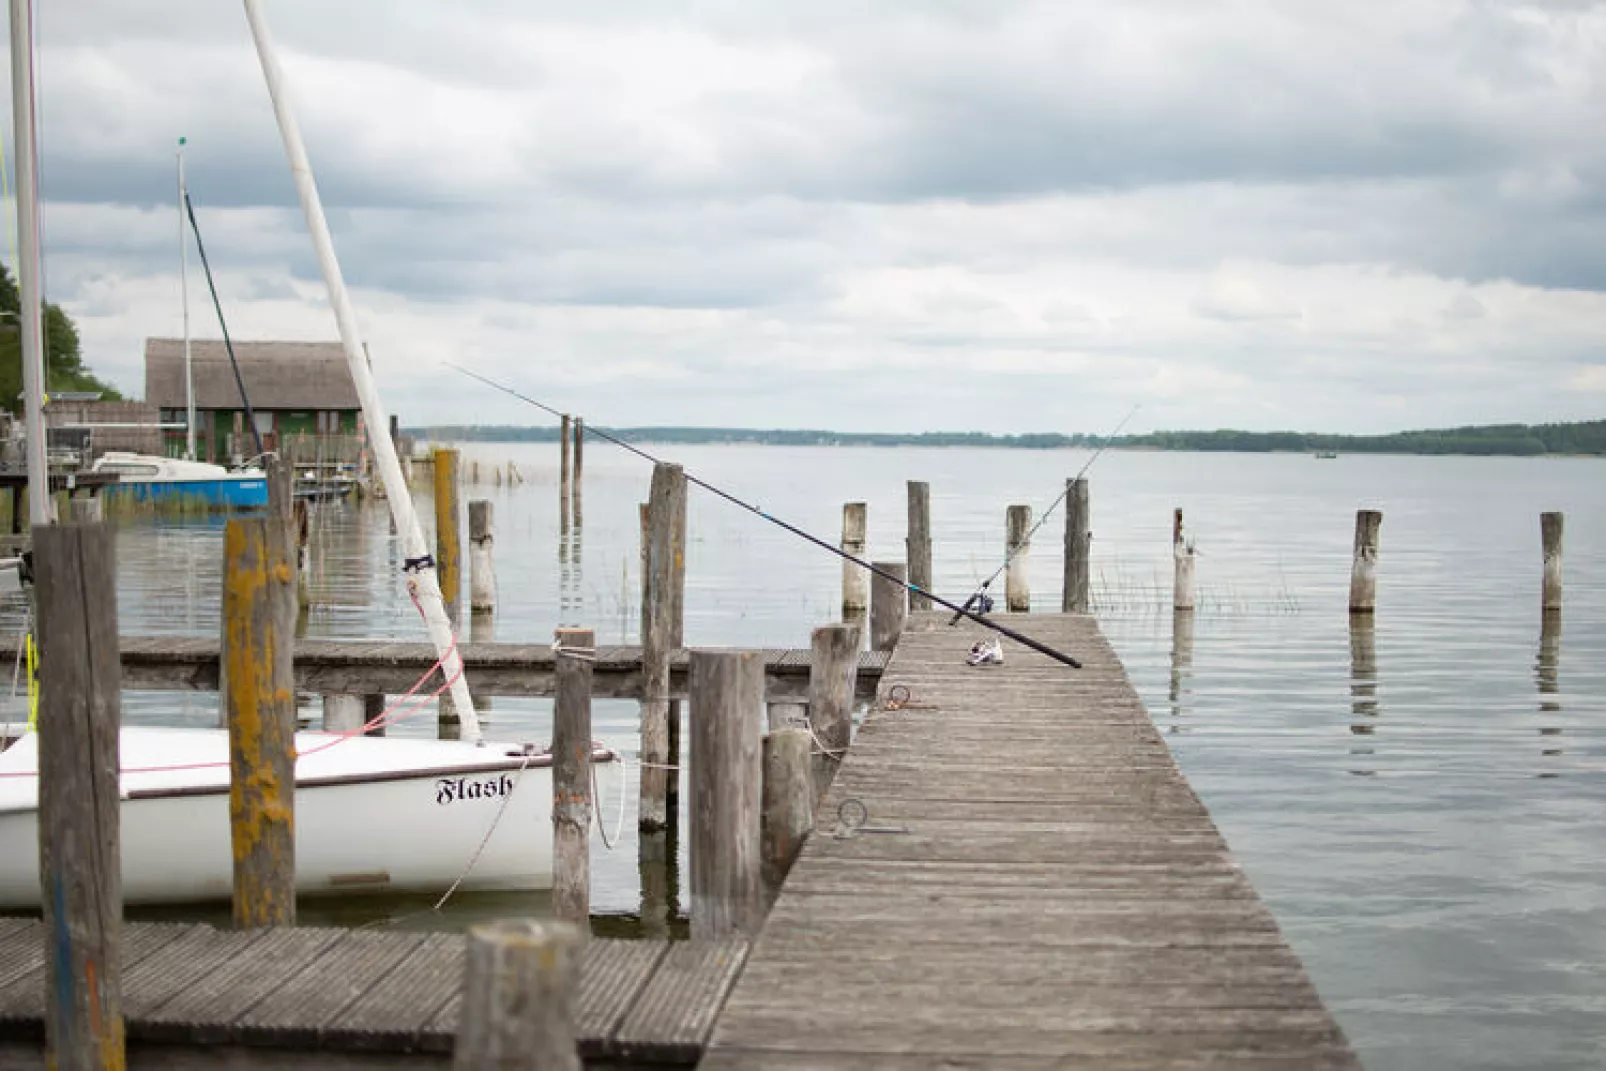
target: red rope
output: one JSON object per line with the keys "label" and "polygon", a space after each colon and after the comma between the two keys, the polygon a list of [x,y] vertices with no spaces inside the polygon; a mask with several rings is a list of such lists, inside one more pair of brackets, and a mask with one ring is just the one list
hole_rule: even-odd
{"label": "red rope", "polygon": [[[448,648],[411,688],[373,718],[357,729],[331,734],[332,739],[293,755],[296,759],[321,752],[355,737],[365,735],[371,730],[396,724],[421,712],[430,700],[437,698],[451,688],[463,674],[462,660],[458,658],[456,670],[434,691],[416,699],[411,709],[403,710],[430,678],[443,669],[446,661],[457,653],[457,641],[454,634]],[[180,764],[120,769],[120,774],[139,774],[221,768],[228,768],[232,763],[224,761]],[[0,778],[38,777],[37,771],[0,772]],[[410,597],[422,617],[424,612],[415,592],[409,591]]]}

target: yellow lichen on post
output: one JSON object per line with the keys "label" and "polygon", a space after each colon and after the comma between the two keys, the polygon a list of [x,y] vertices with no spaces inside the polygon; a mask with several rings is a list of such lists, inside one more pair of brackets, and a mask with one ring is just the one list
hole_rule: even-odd
{"label": "yellow lichen on post", "polygon": [[224,662],[231,765],[230,803],[232,852],[234,861],[234,921],[241,928],[294,924],[294,745],[295,707],[293,686],[292,641],[296,609],[295,574],[289,563],[289,544],[266,518],[230,520],[225,529],[224,622]]}
{"label": "yellow lichen on post", "polygon": [[437,578],[449,616],[455,626],[459,621],[462,559],[460,530],[459,453],[454,449],[439,448],[434,451],[433,469],[436,522],[436,566]]}

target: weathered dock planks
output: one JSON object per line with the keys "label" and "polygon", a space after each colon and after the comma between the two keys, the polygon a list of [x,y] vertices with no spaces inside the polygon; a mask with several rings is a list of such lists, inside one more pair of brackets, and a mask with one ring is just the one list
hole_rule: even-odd
{"label": "weathered dock planks", "polygon": [[[963,660],[977,628],[946,628],[944,613],[913,616],[880,683],[881,708],[896,687],[902,708],[876,710],[861,729],[819,814],[816,834],[803,849],[721,1014],[701,1067],[709,1069],[904,1068],[1359,1068],[1347,1042],[1174,761],[1093,619],[1080,615],[1034,615],[1014,623],[1085,662],[1078,672],[1005,641],[1005,665],[969,668]],[[909,830],[832,836],[840,804],[851,797],[864,803],[868,825]]]}
{"label": "weathered dock planks", "polygon": [[[428,643],[297,639],[294,650],[296,686],[300,691],[317,694],[404,693],[436,662],[436,654]],[[122,636],[119,641],[125,690],[217,691],[219,639]],[[474,690],[492,695],[551,697],[555,691],[555,657],[551,644],[463,643],[460,650]],[[639,646],[600,646],[595,655],[593,696],[597,698],[641,698],[643,685],[642,650]],[[766,699],[801,702],[808,698],[809,649],[765,649]],[[871,699],[889,656],[884,652],[860,652],[856,687],[860,699]],[[684,648],[671,652],[670,697],[680,699],[687,697],[689,654]],[[17,637],[0,638],[0,660],[16,658]]]}
{"label": "weathered dock planks", "polygon": [[[201,924],[131,923],[124,926],[123,997],[131,1068],[287,1068],[448,1067],[458,1024],[465,940],[461,935],[315,928],[227,931]],[[583,946],[575,1008],[580,1051],[589,1066],[695,1066],[717,1011],[747,956],[747,943],[739,939],[693,943],[593,939]],[[41,1065],[44,965],[42,926],[36,919],[0,919],[0,1071]]]}

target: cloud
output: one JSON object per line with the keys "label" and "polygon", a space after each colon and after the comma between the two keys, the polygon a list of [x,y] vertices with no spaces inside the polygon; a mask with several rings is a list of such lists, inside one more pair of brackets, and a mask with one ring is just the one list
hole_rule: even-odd
{"label": "cloud", "polygon": [[[1385,9],[1255,2],[1068,5],[1035,0],[919,5],[745,3],[593,5],[477,0],[460,3],[280,0],[268,8],[346,273],[397,408],[445,421],[479,417],[487,399],[438,367],[449,354],[568,393],[606,422],[1100,430],[1140,399],[1151,425],[1366,427],[1601,416],[1595,383],[1606,280],[1606,148],[1592,133],[1606,105],[1606,6],[1594,2],[1486,4],[1404,0]],[[333,327],[241,13],[205,0],[147,6],[87,0],[39,15],[49,293],[78,317],[90,362],[137,390],[141,338],[178,330],[173,150],[178,133],[190,137],[187,168],[231,331],[259,337],[333,337]],[[190,285],[197,328],[210,323],[198,274]],[[1383,413],[1367,399],[1382,394],[1412,402]]]}

